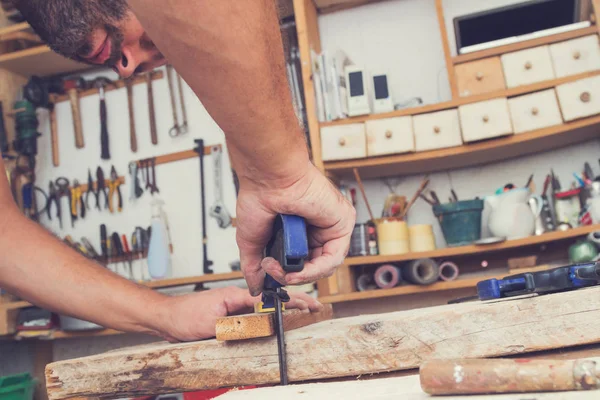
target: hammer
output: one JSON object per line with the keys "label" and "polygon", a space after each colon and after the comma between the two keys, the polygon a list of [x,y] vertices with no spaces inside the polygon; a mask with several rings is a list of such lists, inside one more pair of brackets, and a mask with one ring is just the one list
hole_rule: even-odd
{"label": "hammer", "polygon": [[73,123],[75,135],[75,142],[76,148],[84,148],[84,141],[80,111],[79,94],[79,90],[85,88],[85,80],[79,76],[78,78],[66,79],[63,81],[64,89],[68,94],[71,106]]}
{"label": "hammer", "polygon": [[105,160],[111,159],[110,158],[109,141],[109,137],[107,125],[107,113],[105,97],[105,87],[109,85],[114,86],[114,83],[109,79],[105,77],[98,77],[91,82],[93,87],[97,88],[99,92],[100,106],[101,136],[101,158]]}

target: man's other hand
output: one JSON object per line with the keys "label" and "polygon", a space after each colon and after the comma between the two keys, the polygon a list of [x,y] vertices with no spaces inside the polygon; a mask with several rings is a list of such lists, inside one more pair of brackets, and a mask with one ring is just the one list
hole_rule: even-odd
{"label": "man's other hand", "polygon": [[[264,279],[266,272],[283,285],[294,285],[316,281],[332,275],[337,267],[342,263],[348,251],[351,235],[355,222],[355,209],[317,168],[310,164],[305,173],[292,182],[277,185],[250,184],[241,186],[237,203],[237,241],[240,251],[241,266],[251,294],[258,295],[262,290]],[[272,258],[263,258],[263,251],[271,236],[273,223],[277,214],[289,214],[304,217],[307,223],[310,254],[303,271],[296,273],[285,273],[277,261]]]}
{"label": "man's other hand", "polygon": [[[166,298],[162,305],[160,314],[162,315],[160,323],[162,327],[159,331],[164,338],[170,342],[191,341],[215,337],[215,325],[218,318],[227,316],[253,312],[254,304],[260,301],[260,297],[252,297],[247,290],[236,287],[226,287],[185,295]],[[289,292],[290,301],[285,303],[286,309],[299,309],[306,312],[317,312],[323,309],[322,304],[307,294],[300,292]]]}

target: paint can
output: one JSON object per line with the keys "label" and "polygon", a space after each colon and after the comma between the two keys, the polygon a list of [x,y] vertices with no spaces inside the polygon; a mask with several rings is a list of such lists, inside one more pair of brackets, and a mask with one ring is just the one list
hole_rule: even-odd
{"label": "paint can", "polygon": [[436,249],[435,239],[432,225],[414,225],[409,227],[409,236],[410,248],[411,252],[420,252],[431,251]]}
{"label": "paint can", "polygon": [[351,241],[348,255],[352,257],[361,256],[367,256],[369,253],[369,239],[368,228],[367,224],[356,224],[353,230],[351,237]]}
{"label": "paint can", "polygon": [[398,219],[389,219],[380,219],[376,221],[379,252],[380,255],[391,255],[408,253],[410,250],[409,234],[407,224],[405,221]]}

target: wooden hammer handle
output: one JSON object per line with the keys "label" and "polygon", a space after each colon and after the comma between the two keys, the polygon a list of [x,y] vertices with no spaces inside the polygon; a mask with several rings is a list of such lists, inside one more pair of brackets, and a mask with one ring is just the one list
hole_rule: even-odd
{"label": "wooden hammer handle", "polygon": [[600,389],[600,364],[592,360],[541,360],[519,359],[460,359],[456,360],[430,360],[423,363],[420,368],[420,380],[422,389],[427,393],[434,395],[509,393],[542,392],[578,390]]}
{"label": "wooden hammer handle", "polygon": [[59,153],[58,136],[58,130],[57,125],[56,112],[55,107],[52,107],[49,112],[50,123],[51,135],[51,145],[53,166],[58,167],[60,163]]}
{"label": "wooden hammer handle", "polygon": [[133,91],[132,82],[127,79],[126,84],[127,94],[129,115],[130,129],[130,147],[132,152],[137,152],[137,138],[135,122],[134,113],[133,95]]}
{"label": "wooden hammer handle", "polygon": [[151,141],[153,145],[157,145],[158,141],[157,132],[155,112],[153,91],[152,76],[151,72],[145,75],[147,86],[148,101],[149,111],[150,127]]}
{"label": "wooden hammer handle", "polygon": [[84,141],[81,118],[79,98],[78,89],[74,88],[68,90],[68,94],[71,106],[73,123],[74,127],[75,137],[75,142],[76,148],[84,148]]}

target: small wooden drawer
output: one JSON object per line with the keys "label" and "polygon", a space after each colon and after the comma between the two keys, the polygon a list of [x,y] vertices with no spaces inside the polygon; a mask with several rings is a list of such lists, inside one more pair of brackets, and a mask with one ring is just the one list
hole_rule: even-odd
{"label": "small wooden drawer", "polygon": [[534,48],[527,49],[502,55],[501,58],[507,87],[511,88],[543,81],[553,79],[555,76],[548,46],[543,46]]}
{"label": "small wooden drawer", "polygon": [[462,143],[458,113],[459,112],[455,109],[413,116],[413,123],[415,135],[415,146],[416,152],[458,146],[462,145]]}
{"label": "small wooden drawer", "polygon": [[367,156],[375,156],[387,154],[402,153],[411,152],[415,151],[414,136],[412,122],[412,117],[408,116],[404,117],[399,117],[367,121],[365,125],[367,138]]}
{"label": "small wooden drawer", "polygon": [[551,126],[563,124],[562,118],[554,89],[544,91],[512,98],[508,100],[509,108],[515,134],[531,131]]}
{"label": "small wooden drawer", "polygon": [[353,124],[320,128],[322,151],[322,157],[323,161],[343,160],[347,159],[364,158],[367,156],[366,146],[365,125],[362,123],[358,124]]}
{"label": "small wooden drawer", "polygon": [[572,82],[563,84],[556,87],[556,91],[563,117],[565,121],[571,121],[576,119],[593,115],[600,113],[600,76],[587,78]]}
{"label": "small wooden drawer", "polygon": [[464,105],[458,108],[462,132],[462,137],[465,142],[470,142],[512,134],[513,130],[508,109],[508,103],[506,98],[500,98],[481,102]]}
{"label": "small wooden drawer", "polygon": [[491,92],[499,90],[505,89],[505,80],[501,62],[499,57],[493,57],[463,64],[459,64],[455,66],[458,90],[461,97]]}
{"label": "small wooden drawer", "polygon": [[563,77],[596,70],[600,70],[600,47],[597,34],[588,36],[550,45],[550,50],[555,72],[557,77]]}

